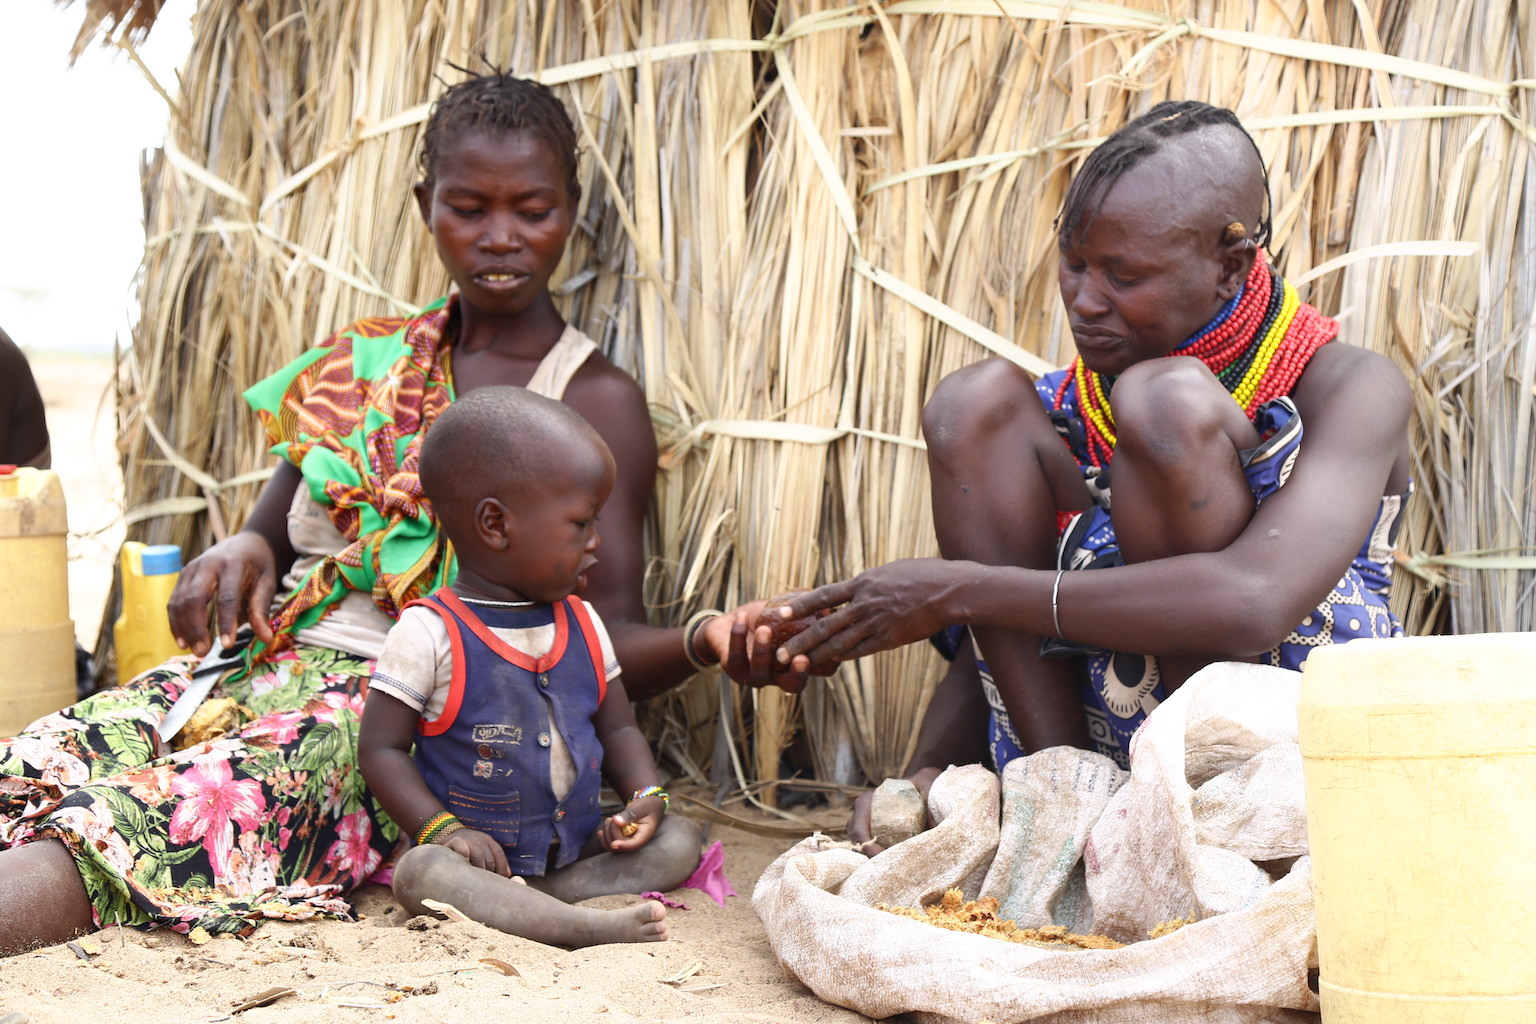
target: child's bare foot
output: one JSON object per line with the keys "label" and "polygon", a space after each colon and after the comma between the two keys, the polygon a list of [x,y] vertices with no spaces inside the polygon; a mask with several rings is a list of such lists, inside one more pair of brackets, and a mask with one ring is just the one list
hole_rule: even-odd
{"label": "child's bare foot", "polygon": [[652,900],[635,906],[611,910],[599,910],[588,908],[569,908],[578,911],[586,911],[592,915],[584,941],[573,941],[569,945],[580,946],[626,942],[665,941],[670,937],[665,905]]}
{"label": "child's bare foot", "polygon": [[393,889],[396,897],[413,915],[432,912],[421,902],[428,899],[448,903],[475,920],[503,931],[549,944],[573,948],[606,943],[660,941],[668,939],[666,908],[655,900],[613,911],[573,906],[514,879],[476,868],[460,855],[444,846],[429,845],[412,848],[402,856],[394,872]]}

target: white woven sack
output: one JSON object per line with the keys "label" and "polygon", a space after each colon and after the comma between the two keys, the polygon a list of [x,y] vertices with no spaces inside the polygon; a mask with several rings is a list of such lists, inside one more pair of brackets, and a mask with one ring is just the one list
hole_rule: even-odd
{"label": "white woven sack", "polygon": [[[929,796],[936,827],[871,859],[815,836],[776,859],[759,881],[752,900],[780,962],[820,997],[878,1019],[904,1013],[919,1022],[1014,1021],[1239,1024],[1316,1020],[1317,1001],[1305,983],[1315,935],[1294,718],[1299,674],[1235,663],[1214,665],[1198,674],[1152,714],[1135,739],[1129,775],[1098,754],[1058,747],[1013,762],[1001,780],[980,765],[951,768],[939,777]],[[915,907],[953,888],[1000,899],[1001,914],[1028,928],[1055,923],[1132,943],[1119,950],[1054,950],[945,930],[873,909],[875,903]],[[1154,941],[1145,937],[1158,923],[1193,916],[1198,920]]]}

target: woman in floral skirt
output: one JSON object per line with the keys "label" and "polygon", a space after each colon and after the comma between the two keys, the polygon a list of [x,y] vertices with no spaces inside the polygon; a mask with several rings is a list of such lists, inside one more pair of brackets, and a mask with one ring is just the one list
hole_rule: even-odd
{"label": "woman in floral skirt", "polygon": [[[411,317],[368,319],[352,324],[245,394],[280,461],[244,528],[187,565],[171,601],[171,621],[188,654],[38,722],[0,746],[0,955],[59,941],[97,926],[166,926],[197,936],[252,931],[262,920],[348,915],[344,894],[376,873],[397,845],[398,831],[364,787],[356,762],[357,728],[373,661],[400,606],[451,581],[455,562],[416,479],[416,452],[437,414],[464,391],[491,383],[521,386],[564,400],[591,422],[615,454],[619,478],[604,513],[602,561],[583,596],[601,610],[633,695],[650,696],[719,661],[737,679],[766,681],[770,651],[746,651],[752,605],[729,615],[702,611],[679,630],[648,627],[642,603],[642,523],[654,484],[656,449],[645,399],[637,384],[560,317],[547,289],[576,218],[576,133],[560,102],[541,85],[496,72],[458,84],[439,98],[425,131],[416,201],[456,290]],[[209,612],[226,648],[248,620],[253,640],[209,696],[235,715],[229,732],[188,745],[185,730],[168,743],[160,725],[211,645]]]}

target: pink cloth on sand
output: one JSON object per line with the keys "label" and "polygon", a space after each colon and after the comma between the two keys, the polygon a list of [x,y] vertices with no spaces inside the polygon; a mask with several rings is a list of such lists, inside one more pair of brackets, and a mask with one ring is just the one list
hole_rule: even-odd
{"label": "pink cloth on sand", "polygon": [[695,888],[706,894],[722,908],[725,904],[725,897],[739,895],[726,877],[723,870],[724,858],[723,843],[717,839],[702,856],[698,868],[679,888]]}
{"label": "pink cloth on sand", "polygon": [[679,901],[673,899],[658,891],[647,891],[640,894],[641,899],[655,900],[670,908],[685,910],[689,909],[687,905]]}

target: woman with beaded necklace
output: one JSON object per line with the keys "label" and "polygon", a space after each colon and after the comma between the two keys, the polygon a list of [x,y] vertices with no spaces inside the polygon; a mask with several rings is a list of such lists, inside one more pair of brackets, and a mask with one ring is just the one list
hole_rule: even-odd
{"label": "woman with beaded necklace", "polygon": [[[1069,744],[1123,757],[1131,734],[1149,710],[1199,668],[1216,661],[1245,660],[1295,669],[1315,645],[1402,632],[1387,606],[1392,536],[1409,484],[1408,383],[1389,358],[1333,340],[1339,325],[1299,299],[1262,252],[1269,235],[1267,178],[1257,149],[1230,110],[1189,101],[1162,103],[1116,132],[1084,162],[1057,222],[1060,290],[1078,353],[1069,369],[1032,381],[1013,364],[997,358],[963,369],[942,381],[924,412],[936,530],[942,558],[895,562],[795,598],[789,615],[836,609],[780,648],[780,660],[808,654],[811,664],[853,658],[967,626],[970,630],[925,719],[907,775],[923,787],[944,765],[992,758],[995,766],[1044,747]],[[867,799],[850,824],[852,839],[868,838]]]}

